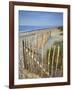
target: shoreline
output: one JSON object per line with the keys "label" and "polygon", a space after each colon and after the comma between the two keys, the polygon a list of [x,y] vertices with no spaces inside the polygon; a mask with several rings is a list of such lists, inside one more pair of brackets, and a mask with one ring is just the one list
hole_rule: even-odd
{"label": "shoreline", "polygon": [[58,27],[53,27],[47,28],[35,29],[34,29],[30,31],[18,31],[22,33],[23,33],[36,31],[47,30],[47,29],[52,30],[53,29],[57,29],[61,27],[63,28],[63,26],[56,26]]}

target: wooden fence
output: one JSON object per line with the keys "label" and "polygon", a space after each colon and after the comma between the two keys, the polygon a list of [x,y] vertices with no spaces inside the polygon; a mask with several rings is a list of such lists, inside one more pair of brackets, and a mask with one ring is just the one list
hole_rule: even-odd
{"label": "wooden fence", "polygon": [[51,49],[48,49],[47,53],[46,58],[43,58],[43,50],[40,54],[38,51],[31,47],[33,46],[30,46],[29,48],[28,44],[29,43],[25,40],[22,41],[23,51],[23,57],[24,69],[28,70],[29,72],[34,73],[37,75],[39,75],[39,77],[61,77],[63,74],[63,63],[62,58],[63,60],[63,55],[62,54],[64,53],[61,53],[61,47],[59,45],[55,45],[50,48]]}

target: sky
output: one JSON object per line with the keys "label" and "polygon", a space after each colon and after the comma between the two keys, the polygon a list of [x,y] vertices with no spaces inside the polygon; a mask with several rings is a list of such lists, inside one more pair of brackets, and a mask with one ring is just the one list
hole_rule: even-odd
{"label": "sky", "polygon": [[20,25],[25,26],[63,26],[63,13],[59,12],[50,12],[36,11],[28,11],[20,10],[19,13],[19,25],[22,26]]}

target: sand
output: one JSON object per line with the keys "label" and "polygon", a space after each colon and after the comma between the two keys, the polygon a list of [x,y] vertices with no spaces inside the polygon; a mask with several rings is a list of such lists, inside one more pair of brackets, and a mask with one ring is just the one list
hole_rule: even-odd
{"label": "sand", "polygon": [[[59,29],[55,28],[54,29],[52,28],[53,29],[48,29],[38,30],[30,32],[19,32],[19,57],[20,65],[19,63],[20,67],[19,73],[24,74],[24,70],[23,72],[24,68],[24,66],[23,59],[24,61],[23,54],[23,46],[22,41],[26,42],[26,46],[30,48],[35,51],[37,51],[41,56],[42,52],[42,47],[43,49],[43,55],[44,57],[42,58],[46,57],[46,53],[47,49],[51,47],[55,41],[62,41],[63,39],[63,35],[59,35],[62,33]],[[23,78],[25,76],[20,75],[21,77],[19,78]],[[33,75],[36,77],[39,77],[37,76]],[[31,73],[28,74],[31,75]]]}

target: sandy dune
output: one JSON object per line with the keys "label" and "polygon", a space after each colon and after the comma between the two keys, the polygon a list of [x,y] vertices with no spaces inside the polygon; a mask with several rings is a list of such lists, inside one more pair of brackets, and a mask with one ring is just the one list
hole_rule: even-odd
{"label": "sandy dune", "polygon": [[[23,48],[22,41],[26,42],[26,46],[34,50],[34,51],[38,51],[38,53],[42,54],[42,47],[43,49],[43,53],[44,57],[42,58],[46,57],[45,54],[46,56],[46,52],[47,48],[50,48],[53,44],[55,41],[61,41],[63,39],[63,35],[61,35],[59,34],[63,32],[60,32],[60,30],[56,28],[52,29],[54,28],[51,29],[48,29],[38,30],[30,32],[24,32],[26,33],[22,32],[19,32],[19,60],[21,61],[20,64],[21,68],[20,69],[20,73],[24,73],[24,71],[22,71],[24,69],[23,58]],[[37,76],[33,75],[35,76],[33,77],[39,77]],[[22,67],[22,70],[21,69]]]}

